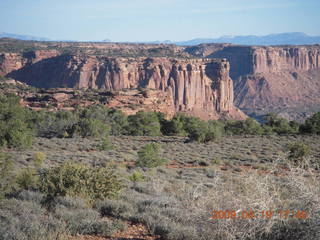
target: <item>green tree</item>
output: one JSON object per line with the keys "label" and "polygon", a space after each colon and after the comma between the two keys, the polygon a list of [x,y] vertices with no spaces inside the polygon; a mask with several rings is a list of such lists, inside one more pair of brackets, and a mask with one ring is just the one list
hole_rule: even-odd
{"label": "green tree", "polygon": [[132,135],[141,136],[160,136],[161,134],[160,127],[160,123],[156,112],[148,112],[140,111],[133,115],[129,116],[128,119],[129,123],[128,130],[128,134]]}
{"label": "green tree", "polygon": [[74,135],[78,134],[83,137],[105,137],[109,135],[110,130],[110,126],[109,126],[101,121],[96,119],[83,119],[79,121],[77,125],[74,125],[74,130],[73,128],[72,134]]}
{"label": "green tree", "polygon": [[247,118],[244,122],[243,126],[244,128],[244,132],[245,134],[254,135],[262,135],[264,132],[263,128],[261,126],[257,121],[252,118]]}
{"label": "green tree", "polygon": [[243,121],[231,120],[227,120],[225,124],[225,131],[227,135],[240,135],[245,133],[244,130],[244,126]]}
{"label": "green tree", "polygon": [[184,125],[185,130],[188,134],[189,140],[192,141],[196,141],[200,143],[202,143],[206,141],[206,137],[208,130],[208,124],[204,121],[198,118],[194,117],[188,117],[186,120],[185,127]]}
{"label": "green tree", "polygon": [[320,112],[319,112],[317,113],[316,113],[312,116],[306,119],[305,123],[301,125],[299,131],[302,133],[319,134],[320,134]]}
{"label": "green tree", "polygon": [[166,163],[168,161],[167,160],[163,158],[162,159],[160,155],[161,153],[161,145],[157,143],[150,143],[141,148],[138,152],[138,159],[136,163],[137,166],[144,167],[148,167],[150,168],[160,166]]}
{"label": "green tree", "polygon": [[273,131],[279,134],[290,134],[297,133],[299,128],[297,127],[297,123],[295,122],[291,122],[291,123],[287,120],[283,118],[278,117],[277,114],[273,113],[269,113],[265,118],[265,125],[266,125],[272,128]]}
{"label": "green tree", "polygon": [[241,135],[245,134],[252,135],[261,135],[264,133],[264,129],[263,128],[257,121],[252,118],[248,118],[245,120],[230,120],[226,122],[225,129],[228,135]]}
{"label": "green tree", "polygon": [[168,121],[167,120],[161,121],[161,130],[163,134],[171,136],[186,136],[187,134],[185,127],[187,116],[183,115],[185,114],[177,113],[172,119]]}
{"label": "green tree", "polygon": [[43,137],[51,138],[52,137],[69,137],[72,135],[74,126],[78,123],[79,119],[76,113],[75,113],[71,111],[63,111],[53,112],[45,111],[41,111],[37,113],[36,114],[36,118],[35,123],[37,131],[37,135]]}
{"label": "green tree", "polygon": [[0,146],[4,146],[13,147],[23,148],[31,146],[33,138],[34,133],[33,128],[33,124],[31,120],[31,111],[20,106],[18,97],[14,95],[9,95],[7,96],[0,96]]}
{"label": "green tree", "polygon": [[207,131],[205,139],[206,142],[215,140],[221,138],[225,133],[224,127],[225,127],[224,123],[220,121],[211,120],[207,122],[209,123],[208,124]]}
{"label": "green tree", "polygon": [[78,113],[81,119],[94,119],[99,120],[104,123],[110,126],[112,130],[110,130],[112,135],[121,135],[126,133],[126,129],[128,125],[128,121],[127,117],[122,111],[114,109],[111,109],[103,105],[94,105],[84,109],[78,109]]}

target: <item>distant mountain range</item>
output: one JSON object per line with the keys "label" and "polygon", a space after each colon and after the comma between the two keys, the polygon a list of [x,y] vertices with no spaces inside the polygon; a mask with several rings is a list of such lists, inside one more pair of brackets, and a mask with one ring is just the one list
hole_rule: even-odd
{"label": "distant mountain range", "polygon": [[[320,44],[320,36],[310,36],[304,33],[298,32],[293,32],[291,33],[285,33],[273,34],[262,36],[249,35],[247,36],[225,36],[218,38],[199,38],[186,41],[173,42],[169,40],[161,41],[157,41],[147,42],[143,41],[134,43],[162,44],[174,44],[183,46],[184,45],[189,46],[201,44],[212,43],[228,43],[242,45],[299,45],[316,44]],[[0,32],[0,38],[11,38],[23,40],[46,41],[54,41],[47,38],[31,36],[27,35],[22,35]],[[98,42],[112,42],[110,39],[106,39],[101,41],[95,41]]]}
{"label": "distant mountain range", "polygon": [[243,45],[293,45],[316,44],[320,44],[320,36],[310,36],[304,33],[296,32],[292,33],[288,33],[272,34],[264,36],[257,36],[253,35],[245,36],[226,36],[218,38],[208,39],[200,38],[187,41],[175,42],[175,44],[180,45],[195,45],[207,43],[229,43]]}
{"label": "distant mountain range", "polygon": [[50,39],[41,37],[38,37],[27,35],[12,34],[10,33],[0,32],[0,38],[11,38],[23,40],[40,41],[50,41]]}

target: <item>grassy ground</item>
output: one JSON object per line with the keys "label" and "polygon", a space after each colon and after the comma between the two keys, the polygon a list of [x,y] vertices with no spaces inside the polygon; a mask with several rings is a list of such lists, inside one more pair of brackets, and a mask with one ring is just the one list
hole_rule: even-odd
{"label": "grassy ground", "polygon": [[[143,234],[137,239],[155,239],[155,236],[170,240],[195,239],[302,239],[320,239],[320,202],[319,171],[299,169],[291,166],[282,167],[287,155],[287,145],[294,142],[303,142],[311,147],[310,160],[314,162],[320,159],[320,142],[318,136],[226,137],[208,144],[186,143],[184,138],[172,137],[110,137],[112,149],[104,151],[99,150],[100,139],[52,139],[38,138],[31,149],[26,151],[9,151],[21,166],[27,165],[37,152],[45,153],[45,166],[71,160],[98,165],[111,165],[122,178],[127,187],[123,190],[118,199],[98,202],[88,206],[80,199],[64,198],[59,200],[54,217],[60,220],[74,221],[71,230],[80,234],[71,239],[94,239],[88,236],[88,221],[106,222],[105,228],[109,229],[105,236],[125,236],[129,238],[128,234],[122,234],[118,232],[136,232],[139,225]],[[151,142],[161,143],[163,150],[162,156],[169,160],[168,165],[152,169],[134,167],[134,163],[137,159],[137,151],[143,146]],[[211,219],[213,210],[237,211],[238,219]],[[40,194],[27,192],[19,197],[20,204],[39,203]],[[242,214],[246,211],[253,211],[256,218],[244,219]],[[306,211],[307,218],[296,218],[297,211]],[[279,210],[289,210],[289,215],[285,218],[279,214]],[[264,211],[271,211],[273,215],[270,219],[263,216]],[[89,219],[85,223],[76,219]],[[139,178],[132,178],[136,174]],[[110,239],[101,237],[96,239]],[[124,239],[120,237],[111,239]]]}
{"label": "grassy ground", "polygon": [[28,159],[32,159],[35,153],[42,152],[46,155],[46,159],[45,164],[49,165],[63,162],[67,160],[72,160],[84,163],[96,164],[119,163],[132,162],[137,160],[137,151],[143,146],[151,142],[157,142],[162,145],[163,153],[163,157],[169,160],[171,164],[178,164],[180,167],[193,165],[198,166],[202,161],[204,165],[219,165],[224,164],[233,169],[240,165],[251,165],[258,168],[266,168],[273,165],[273,162],[280,158],[285,158],[288,144],[295,142],[303,142],[311,147],[311,153],[310,160],[316,162],[320,157],[320,141],[318,136],[269,136],[263,137],[251,136],[245,137],[239,136],[225,137],[209,144],[185,143],[186,138],[172,137],[143,137],[125,136],[117,137],[111,136],[110,140],[112,144],[112,149],[105,151],[100,151],[99,146],[102,142],[98,139],[74,138],[65,138],[67,139],[55,138],[50,139],[44,138],[37,138],[31,149],[22,151],[12,151],[11,153],[16,161],[24,165],[28,164]]}

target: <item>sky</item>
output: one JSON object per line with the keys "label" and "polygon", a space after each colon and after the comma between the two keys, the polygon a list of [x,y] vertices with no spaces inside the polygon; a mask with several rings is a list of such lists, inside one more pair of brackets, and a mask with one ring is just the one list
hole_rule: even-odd
{"label": "sky", "polygon": [[303,32],[310,35],[320,35],[320,0],[0,0],[0,32],[46,37],[53,40],[100,41],[106,39],[121,42],[166,40],[179,41],[197,38],[214,38],[227,35],[263,35],[286,32]]}

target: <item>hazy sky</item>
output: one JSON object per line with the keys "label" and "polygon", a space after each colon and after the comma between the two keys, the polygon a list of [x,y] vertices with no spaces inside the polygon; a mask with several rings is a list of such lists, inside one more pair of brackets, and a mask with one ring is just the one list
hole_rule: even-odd
{"label": "hazy sky", "polygon": [[187,40],[195,38],[211,38],[226,35],[264,35],[272,33],[289,32],[304,32],[311,35],[320,35],[320,0],[0,0],[0,32],[4,32],[45,37],[55,40],[97,40],[110,39],[114,41],[124,41],[181,40]]}

